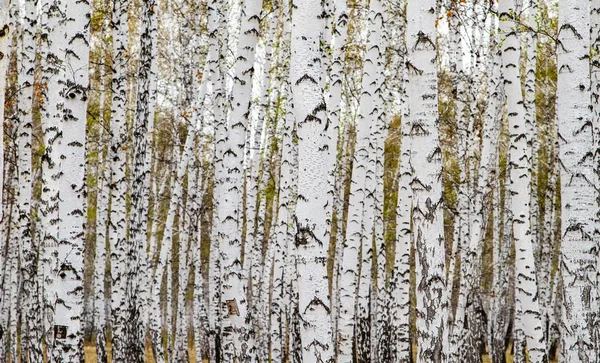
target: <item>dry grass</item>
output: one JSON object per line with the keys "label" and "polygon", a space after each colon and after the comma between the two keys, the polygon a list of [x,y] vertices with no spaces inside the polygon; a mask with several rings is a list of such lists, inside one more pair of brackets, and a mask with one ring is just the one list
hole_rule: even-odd
{"label": "dry grass", "polygon": [[[85,355],[85,363],[97,363],[96,347],[93,345],[86,345],[84,349]],[[155,361],[153,357],[152,351],[148,345],[146,352],[146,362],[150,363],[154,363]],[[196,363],[195,354],[195,349],[192,347],[190,347],[189,354],[190,359],[190,363]],[[107,348],[109,356],[110,356],[111,349],[110,344]],[[204,359],[203,363],[207,363],[209,361]]]}
{"label": "dry grass", "polygon": [[[94,345],[85,345],[85,363],[97,363],[96,349]],[[151,349],[148,347],[146,350],[146,362],[150,363],[154,363],[154,361]],[[194,347],[190,347],[189,355],[190,357],[190,363],[196,363],[195,355],[195,351]],[[510,347],[506,354],[506,363],[513,363],[513,358],[510,352]],[[483,363],[492,363],[491,358],[487,355],[483,355],[482,358]],[[414,361],[416,361],[416,353],[417,349],[416,344],[413,348]],[[208,363],[208,360],[203,360],[203,363]],[[110,346],[107,348],[110,355]],[[553,363],[557,363],[557,360],[551,362]]]}

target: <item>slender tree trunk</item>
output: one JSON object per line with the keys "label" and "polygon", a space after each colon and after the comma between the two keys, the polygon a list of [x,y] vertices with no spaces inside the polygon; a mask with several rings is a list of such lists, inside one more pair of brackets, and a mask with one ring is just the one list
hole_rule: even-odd
{"label": "slender tree trunk", "polygon": [[335,344],[334,352],[336,360],[338,356],[339,316],[340,293],[339,289],[340,269],[343,255],[344,219],[344,188],[346,160],[346,153],[343,146],[347,145],[349,137],[344,137],[346,128],[342,125],[342,95],[344,90],[343,83],[343,73],[345,62],[345,48],[347,39],[348,17],[346,0],[338,0],[333,3],[334,8],[333,15],[334,19],[333,38],[333,53],[329,73],[330,92],[327,101],[327,108],[329,112],[329,118],[338,125],[338,130],[333,130],[341,136],[337,143],[342,146],[339,150],[343,153],[339,158],[336,171],[336,183],[334,199],[334,208],[336,215],[336,241],[332,283],[331,288],[331,308],[334,321],[333,328],[333,340]]}
{"label": "slender tree trunk", "polygon": [[[127,247],[127,277],[125,282],[126,290],[125,301],[127,305],[125,315],[127,323],[125,326],[127,350],[126,358],[127,362],[137,362],[144,359],[146,331],[148,323],[147,317],[150,300],[148,296],[150,292],[150,279],[146,271],[147,267],[146,238],[148,224],[147,220],[150,189],[150,177],[155,105],[156,99],[157,55],[157,2],[153,0],[144,0],[141,7],[142,19],[140,38],[140,47],[139,66],[137,72],[137,92],[136,111],[134,123],[133,167],[131,173],[132,182],[131,201],[131,211]],[[160,357],[155,357],[160,363]]]}
{"label": "slender tree trunk", "polygon": [[[33,362],[42,360],[42,350],[41,346],[42,332],[41,308],[37,294],[40,281],[37,279],[39,247],[37,241],[33,239],[32,233],[31,204],[33,188],[32,159],[32,133],[34,77],[36,49],[37,15],[37,0],[26,0],[23,5],[23,23],[21,39],[18,81],[21,87],[19,94],[18,106],[19,110],[18,148],[19,156],[19,188],[18,195],[19,217],[19,227],[18,234],[21,240],[22,256],[23,260],[21,265],[22,281],[21,290],[22,294],[23,310],[21,321],[22,347],[21,357]],[[3,103],[0,95],[0,105]],[[0,93],[4,93],[1,86]]]}
{"label": "slender tree trunk", "polygon": [[598,241],[595,230],[597,205],[596,200],[597,177],[594,173],[593,158],[591,154],[595,147],[591,113],[588,108],[590,100],[589,83],[589,38],[585,35],[589,31],[590,15],[588,4],[570,0],[559,2],[559,40],[562,46],[557,48],[558,62],[557,111],[560,146],[561,179],[561,260],[560,271],[563,283],[562,293],[563,297],[561,323],[561,361],[570,362],[598,361],[598,356],[593,344],[595,339],[592,329],[597,309],[597,298],[596,251],[598,247]]}
{"label": "slender tree trunk", "polygon": [[128,262],[129,246],[127,240],[127,217],[126,202],[128,187],[128,181],[126,175],[127,156],[126,152],[128,139],[126,110],[128,89],[127,78],[128,28],[128,0],[114,0],[112,10],[112,42],[113,50],[111,88],[112,101],[111,106],[109,162],[110,170],[110,196],[111,204],[109,220],[108,238],[111,254],[111,310],[111,328],[112,358],[114,362],[121,363],[126,361],[127,344],[125,340],[125,328],[127,316],[126,285]]}
{"label": "slender tree trunk", "polygon": [[[397,242],[395,250],[394,263],[390,285],[394,305],[392,320],[393,331],[395,335],[395,345],[393,349],[396,361],[403,363],[412,362],[412,346],[410,336],[410,275],[411,271],[410,260],[411,248],[413,241],[413,236],[411,226],[411,216],[413,192],[410,184],[413,178],[414,171],[411,161],[411,125],[409,121],[408,107],[403,104],[400,108],[402,113],[401,126],[401,135],[400,156],[398,174],[398,201],[396,209],[396,236]],[[402,75],[400,95],[406,98],[406,70],[402,70]]]}
{"label": "slender tree trunk", "polygon": [[84,249],[86,238],[86,199],[85,154],[88,92],[89,86],[89,27],[90,5],[86,0],[74,4],[65,4],[63,9],[65,18],[64,29],[64,64],[65,72],[60,94],[63,98],[62,121],[62,140],[60,146],[60,172],[62,176],[59,182],[60,197],[59,206],[60,231],[59,246],[45,253],[50,257],[54,283],[47,291],[56,301],[53,311],[54,337],[51,361],[62,362],[78,362],[83,359],[83,331],[82,327],[83,297]]}
{"label": "slender tree trunk", "polygon": [[302,322],[300,326],[301,352],[303,361],[326,362],[333,358],[332,325],[331,321],[327,272],[327,256],[332,209],[333,181],[335,166],[335,152],[337,140],[333,140],[327,128],[337,128],[327,117],[324,96],[323,66],[321,54],[320,41],[324,28],[323,21],[319,18],[324,8],[319,0],[303,0],[293,2],[291,45],[290,74],[294,114],[297,124],[299,173],[298,178],[298,199],[295,211],[296,234],[294,240],[298,278],[298,316]]}
{"label": "slender tree trunk", "polygon": [[531,174],[530,167],[531,151],[528,145],[531,139],[531,126],[527,124],[521,91],[521,80],[518,67],[521,51],[518,37],[513,28],[514,24],[515,4],[514,0],[504,0],[499,3],[500,25],[501,35],[505,37],[502,54],[504,83],[507,102],[509,129],[509,148],[510,182],[507,189],[511,195],[510,202],[513,219],[513,235],[515,246],[515,329],[516,343],[519,343],[518,338],[521,334],[526,340],[530,362],[545,362],[547,358],[545,352],[541,317],[537,295],[537,289],[535,263],[533,251],[533,243],[530,228],[530,196]]}
{"label": "slender tree trunk", "polygon": [[[223,0],[211,0],[208,4],[208,31],[210,40],[207,64],[208,72],[212,85],[211,104],[213,108],[214,126],[214,183],[213,196],[225,195],[224,185],[226,172],[223,162],[226,149],[226,140],[225,81],[226,74],[224,65],[228,35],[225,20],[227,13],[227,8]],[[208,314],[211,333],[210,346],[210,361],[221,359],[221,343],[222,333],[221,324],[223,312],[221,293],[221,265],[220,226],[223,221],[219,212],[219,206],[222,202],[217,198],[213,198],[213,208],[209,270],[209,305]],[[245,298],[241,295],[239,299]]]}
{"label": "slender tree trunk", "polygon": [[225,175],[223,182],[222,194],[217,194],[217,198],[224,198],[217,208],[219,224],[214,224],[218,238],[213,242],[220,243],[222,277],[221,298],[226,304],[237,304],[238,314],[233,314],[225,308],[223,312],[223,358],[226,362],[244,358],[253,347],[247,346],[248,342],[245,336],[247,327],[245,321],[247,312],[244,294],[244,285],[247,275],[240,264],[241,254],[243,206],[242,202],[244,145],[250,111],[250,107],[255,50],[258,36],[259,18],[262,7],[262,1],[243,2],[242,19],[234,72],[234,83],[231,97],[232,107],[226,144],[224,150],[222,163]]}
{"label": "slender tree trunk", "polygon": [[[11,39],[11,34],[13,31],[10,26],[9,21],[9,11],[11,0],[0,0],[0,105],[2,105],[2,110],[0,110],[0,124],[4,126],[5,114],[4,116],[5,110],[4,106],[5,102],[6,85],[9,60],[9,54],[8,50]],[[4,182],[3,178],[4,174],[4,148],[0,147],[0,185],[4,186]],[[0,126],[0,140],[4,140],[4,130]],[[3,212],[1,207],[0,210],[0,220],[3,220]],[[2,202],[2,191],[0,193],[0,202]],[[1,206],[5,204],[0,203]]]}
{"label": "slender tree trunk", "polygon": [[437,9],[435,0],[408,0],[407,14],[411,14],[407,22],[407,44],[408,52],[407,63],[408,81],[407,90],[410,108],[409,120],[411,131],[411,164],[420,166],[415,171],[411,185],[413,190],[412,213],[415,243],[416,283],[417,287],[416,296],[418,362],[446,362],[448,357],[448,332],[446,328],[448,308],[442,211],[441,150],[439,145],[438,126],[436,52],[435,48]]}
{"label": "slender tree trunk", "polygon": [[[490,311],[488,315],[488,343],[490,355],[494,362],[505,363],[505,339],[508,327],[507,310],[508,274],[507,270],[512,234],[506,235],[501,239],[501,232],[508,219],[508,211],[502,211],[500,178],[499,153],[500,145],[495,144],[496,148],[492,152],[492,163],[490,167],[490,174],[494,179],[491,199],[491,206],[493,218],[492,222],[493,274],[492,296],[490,304]],[[500,132],[504,110],[504,100],[499,43],[497,32],[497,17],[492,17],[491,24],[492,31],[490,49],[492,62],[492,66],[488,82],[488,106],[486,114],[486,121],[495,123],[495,131],[492,135],[492,140],[498,140]]]}
{"label": "slender tree trunk", "polygon": [[105,107],[105,99],[104,66],[100,66],[100,71],[99,122],[98,133],[99,145],[97,149],[98,157],[97,186],[96,207],[97,211],[96,224],[96,228],[94,270],[94,330],[96,337],[96,352],[98,359],[98,363],[107,363],[107,358],[106,342],[107,336],[107,317],[110,322],[110,303],[105,295],[106,269],[106,257],[108,236],[109,216],[110,179],[111,175],[110,165],[107,161],[109,155],[110,147],[106,146],[111,141],[106,138],[104,113]]}
{"label": "slender tree trunk", "polygon": [[59,24],[62,19],[61,12],[61,4],[56,0],[45,0],[42,4],[41,27],[42,47],[41,51],[42,63],[42,93],[43,100],[40,105],[44,150],[42,158],[42,186],[40,206],[40,220],[39,227],[40,239],[43,244],[41,253],[43,265],[42,277],[44,282],[43,291],[43,331],[49,333],[45,335],[46,352],[48,357],[53,357],[54,342],[54,314],[55,296],[52,295],[54,280],[52,256],[59,244],[59,227],[61,223],[59,212],[60,188],[60,180],[62,176],[59,165],[60,157],[59,145],[62,137],[62,100],[58,91],[62,83],[61,64],[59,56],[60,49],[65,46],[61,43],[63,38]]}

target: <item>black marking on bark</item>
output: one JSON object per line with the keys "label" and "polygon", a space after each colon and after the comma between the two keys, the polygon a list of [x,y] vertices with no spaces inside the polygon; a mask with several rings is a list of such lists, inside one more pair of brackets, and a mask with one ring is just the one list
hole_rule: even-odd
{"label": "black marking on bark", "polygon": [[318,85],[318,82],[313,78],[309,75],[308,74],[304,74],[303,76],[298,79],[295,83],[297,85],[305,81],[309,81],[316,85]]}
{"label": "black marking on bark", "polygon": [[406,61],[406,66],[409,73],[416,75],[422,75],[424,71],[414,66],[410,61]]}
{"label": "black marking on bark", "polygon": [[298,220],[297,217],[294,217],[295,222],[297,231],[295,235],[295,245],[297,249],[300,246],[305,246],[309,244],[311,238],[316,242],[317,242],[321,248],[324,244],[318,239],[312,230],[313,228],[307,225],[303,226]]}
{"label": "black marking on bark", "polygon": [[307,314],[305,313],[314,306],[320,306],[324,309],[325,309],[328,315],[330,314],[330,308],[321,300],[317,297],[315,296],[308,304],[303,312],[303,314]]}
{"label": "black marking on bark", "polygon": [[435,50],[435,44],[432,40],[428,35],[421,31],[419,31],[417,35],[417,41],[416,41],[414,46],[413,47],[413,51],[416,50]]}
{"label": "black marking on bark", "polygon": [[567,23],[562,25],[559,30],[559,33],[564,30],[567,29],[571,30],[575,37],[580,40],[584,38],[577,32],[577,31],[573,25]]}
{"label": "black marking on bark", "polygon": [[[10,29],[8,24],[5,24],[0,31],[0,38],[2,38],[8,35]],[[0,59],[2,59],[1,57]]]}

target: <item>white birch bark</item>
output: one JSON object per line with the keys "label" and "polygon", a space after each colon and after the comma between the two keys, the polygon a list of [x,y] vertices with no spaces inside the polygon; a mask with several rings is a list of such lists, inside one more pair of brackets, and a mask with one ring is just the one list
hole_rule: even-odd
{"label": "white birch bark", "polygon": [[129,332],[126,344],[128,348],[126,358],[128,362],[137,362],[144,357],[150,288],[150,277],[146,272],[147,267],[146,240],[148,224],[148,210],[150,187],[150,178],[154,123],[154,116],[156,101],[157,53],[157,9],[158,3],[154,0],[144,0],[141,8],[142,18],[140,34],[140,45],[139,66],[137,72],[136,110],[134,123],[133,164],[131,175],[132,185],[131,190],[131,210],[127,243],[128,253],[125,301],[129,304],[125,315],[127,324],[126,328]]}
{"label": "white birch bark", "polygon": [[505,362],[505,339],[508,325],[507,310],[508,274],[506,265],[508,263],[512,234],[506,235],[500,238],[500,232],[508,219],[508,211],[502,211],[500,181],[499,151],[500,147],[497,142],[500,132],[504,110],[504,92],[501,68],[501,61],[497,31],[497,17],[493,16],[491,20],[490,50],[492,59],[488,82],[488,105],[486,113],[486,122],[493,122],[495,127],[492,139],[496,147],[492,152],[492,164],[490,164],[490,174],[495,178],[491,198],[491,206],[493,217],[492,235],[493,277],[492,293],[488,323],[488,344],[490,355],[494,361]]}
{"label": "white birch bark", "polygon": [[[0,327],[2,334],[1,338],[0,359],[8,361],[12,359],[16,359],[16,342],[17,338],[16,323],[19,315],[17,305],[18,292],[20,282],[18,268],[21,258],[21,252],[18,239],[14,236],[18,213],[15,201],[10,199],[8,192],[6,198],[8,206],[3,223],[5,224],[5,239],[6,247],[4,264],[1,266],[3,270],[2,287],[2,295],[0,303]],[[16,184],[15,168],[6,168],[7,173],[5,180],[10,181],[10,185],[5,186],[6,190],[12,189]]]}
{"label": "white birch bark", "polygon": [[[272,296],[270,314],[271,356],[274,361],[284,361],[286,349],[286,312],[285,291],[290,278],[286,264],[289,260],[288,252],[293,241],[291,235],[294,228],[293,223],[293,189],[295,184],[293,166],[293,155],[296,150],[293,144],[294,116],[289,108],[284,119],[282,142],[282,158],[280,172],[279,195],[279,203],[275,225],[275,231],[272,237],[274,245],[273,252],[273,280],[271,290]],[[285,85],[287,96],[286,106],[291,105],[291,97],[289,84]]]}
{"label": "white birch bark", "polygon": [[262,1],[244,2],[242,10],[242,19],[234,72],[234,81],[231,98],[232,102],[227,139],[223,156],[223,166],[225,170],[225,175],[222,194],[217,194],[218,198],[222,199],[217,208],[218,217],[221,222],[215,225],[218,237],[216,241],[220,246],[222,275],[221,298],[224,302],[236,300],[239,312],[236,316],[223,310],[223,358],[227,361],[241,359],[254,347],[248,347],[244,337],[247,327],[245,322],[247,311],[244,289],[247,273],[240,264],[242,260],[241,253],[243,208],[242,200],[243,184],[243,166],[245,139],[250,111],[253,69],[258,36],[259,18],[262,7]]}
{"label": "white birch bark", "polygon": [[111,91],[110,147],[108,151],[110,174],[110,195],[111,205],[109,217],[110,222],[107,235],[111,253],[110,257],[111,261],[111,300],[110,317],[112,333],[112,359],[119,363],[125,361],[126,351],[125,333],[126,315],[126,276],[128,263],[127,258],[129,251],[126,232],[127,222],[126,200],[128,191],[128,181],[126,177],[127,159],[126,151],[128,139],[127,128],[127,117],[126,113],[128,89],[126,70],[128,48],[128,0],[113,0],[111,23],[113,56],[112,62]]}
{"label": "white birch bark", "polygon": [[23,4],[22,31],[21,38],[18,81],[21,86],[18,102],[19,114],[18,144],[19,176],[18,204],[19,208],[19,227],[18,234],[21,241],[22,255],[22,263],[21,267],[22,279],[21,291],[22,295],[23,310],[21,323],[22,345],[22,357],[31,361],[38,361],[42,359],[41,339],[42,335],[42,322],[40,318],[41,307],[39,303],[38,294],[39,281],[37,277],[37,263],[39,247],[37,241],[32,240],[32,230],[31,204],[33,187],[32,162],[32,132],[34,76],[36,49],[37,15],[37,0],[26,0]]}
{"label": "white birch bark", "polygon": [[[55,302],[52,321],[55,331],[51,361],[64,362],[79,362],[83,357],[83,331],[81,322],[83,309],[83,279],[86,212],[85,173],[85,155],[88,93],[89,85],[89,27],[90,5],[86,0],[73,4],[64,4],[64,48],[60,48],[64,55],[64,75],[60,93],[64,100],[62,112],[62,142],[60,146],[60,172],[62,176],[59,182],[60,198],[59,202],[60,236],[58,246],[46,252],[50,260],[54,283],[50,285],[47,292]],[[59,337],[59,326],[66,326],[65,337]]]}
{"label": "white birch bark", "polygon": [[[458,342],[465,336],[464,325],[467,288],[467,280],[465,274],[468,264],[466,255],[469,247],[471,226],[469,222],[470,214],[470,184],[468,172],[469,165],[470,123],[471,118],[467,108],[468,94],[466,84],[467,79],[463,59],[465,58],[463,40],[463,28],[469,25],[462,23],[461,18],[465,15],[468,23],[467,5],[458,2],[454,2],[450,12],[450,65],[456,89],[455,103],[454,107],[457,131],[457,155],[459,167],[459,178],[457,189],[456,213],[454,220],[454,235],[452,259],[449,282],[453,284],[454,280],[458,278],[459,293],[456,309],[452,317],[452,324],[450,328],[450,358],[453,362],[459,359],[459,349],[465,342]],[[460,260],[460,272],[457,268],[456,259]]]}
{"label": "white birch bark", "polygon": [[[410,184],[413,178],[414,171],[411,162],[411,128],[407,111],[408,106],[404,105],[401,109],[402,114],[401,125],[401,139],[398,178],[398,201],[396,209],[396,245],[390,287],[394,301],[393,318],[393,331],[396,335],[393,350],[394,357],[400,363],[412,362],[412,346],[410,337],[410,253],[413,240],[411,225],[412,191]],[[406,97],[406,72],[402,72],[401,90],[400,94]]]}
{"label": "white birch bark", "polygon": [[595,228],[597,221],[595,213],[597,209],[596,198],[597,177],[594,173],[592,151],[595,147],[592,123],[592,116],[588,108],[590,100],[589,81],[589,40],[588,35],[590,20],[589,4],[568,0],[559,2],[559,39],[561,46],[557,47],[558,66],[557,103],[558,132],[560,143],[561,183],[561,260],[560,271],[563,283],[562,292],[563,297],[561,319],[561,347],[560,361],[569,362],[597,361],[598,357],[595,348],[592,327],[597,305],[597,276],[595,270],[597,266],[595,252],[599,246]]}
{"label": "white birch bark", "polygon": [[448,357],[448,332],[446,328],[448,309],[448,293],[446,283],[446,276],[442,210],[441,155],[438,132],[437,74],[436,67],[436,30],[437,8],[435,0],[407,0],[407,14],[411,14],[407,20],[407,41],[408,54],[406,63],[408,76],[407,93],[410,107],[409,116],[411,144],[411,163],[415,169],[411,183],[413,194],[412,214],[415,243],[416,281],[417,343],[418,347],[417,362],[446,362]]}
{"label": "white birch bark", "polygon": [[[383,178],[382,162],[385,118],[383,96],[385,51],[383,21],[384,17],[382,3],[377,0],[371,0],[368,18],[367,51],[364,62],[363,83],[357,125],[357,144],[355,150],[356,159],[353,165],[353,180],[356,171],[357,178],[356,183],[358,195],[354,194],[351,186],[351,191],[349,209],[361,211],[357,206],[362,204],[362,216],[358,221],[349,220],[347,236],[355,235],[358,239],[361,260],[360,277],[358,281],[356,321],[354,331],[356,335],[358,360],[362,362],[374,361],[376,357],[376,330],[374,326],[376,316],[374,307],[377,301],[377,292],[372,280],[373,246],[374,238],[378,250],[383,239],[382,233],[375,233],[378,225],[382,228],[383,194],[378,192]],[[352,222],[359,222],[354,229]],[[344,269],[349,268],[344,263]]]}
{"label": "white birch bark", "polygon": [[53,329],[54,300],[51,294],[53,289],[54,277],[52,273],[53,265],[51,259],[59,243],[59,226],[61,221],[59,215],[59,183],[62,176],[59,163],[60,159],[59,150],[61,139],[62,99],[57,91],[62,85],[58,82],[62,76],[60,66],[59,53],[64,44],[60,44],[62,40],[59,23],[61,19],[61,4],[53,0],[47,0],[42,3],[41,25],[42,45],[41,51],[42,63],[42,78],[43,100],[40,108],[44,148],[44,154],[42,158],[42,188],[40,204],[40,220],[39,227],[40,239],[43,244],[41,254],[43,286],[43,327],[48,356],[53,357],[54,339]]}
{"label": "white birch bark", "polygon": [[[188,192],[194,196],[193,206],[192,210],[194,215],[193,224],[195,231],[195,235],[190,242],[190,246],[192,253],[192,262],[194,273],[194,280],[192,297],[194,344],[197,363],[201,361],[207,347],[209,329],[207,311],[205,302],[204,279],[202,272],[201,245],[203,242],[201,238],[201,224],[202,220],[201,215],[205,190],[204,179],[205,181],[202,163],[203,156],[201,152],[197,156],[191,171],[197,174],[195,178],[196,183],[188,184]],[[203,144],[204,138],[200,132],[198,138],[198,146]]]}
{"label": "white birch bark", "polygon": [[[224,79],[226,74],[224,64],[226,51],[227,33],[225,18],[227,7],[222,0],[211,0],[208,4],[208,31],[210,40],[207,64],[209,77],[212,87],[210,98],[213,110],[212,117],[214,117],[214,183],[213,196],[223,195],[225,191],[224,187],[225,171],[223,160],[225,151],[226,137],[225,85]],[[220,344],[222,332],[221,325],[223,309],[221,303],[221,262],[219,226],[222,222],[218,210],[220,202],[219,198],[213,198],[213,221],[212,225],[209,267],[209,301],[208,314],[210,329],[210,361],[221,357],[221,351],[217,351],[217,343]]]}
{"label": "white birch bark", "polygon": [[503,76],[507,105],[509,128],[509,158],[510,172],[508,190],[511,195],[510,204],[513,220],[513,237],[515,245],[515,333],[517,345],[519,343],[518,336],[523,335],[526,340],[530,362],[542,362],[546,360],[541,317],[537,295],[536,273],[532,238],[530,232],[530,193],[531,175],[530,166],[531,151],[527,143],[531,140],[531,127],[527,124],[521,91],[521,81],[518,65],[520,61],[521,47],[518,36],[514,29],[515,0],[504,0],[499,3],[500,34],[504,39],[502,45]]}
{"label": "white birch bark", "polygon": [[320,40],[325,27],[319,16],[324,11],[321,2],[317,0],[303,0],[293,2],[291,44],[290,73],[289,77],[292,90],[294,115],[297,123],[299,172],[298,177],[298,199],[295,211],[296,234],[294,242],[298,275],[298,313],[301,320],[300,331],[302,360],[308,362],[326,362],[333,358],[332,325],[331,321],[327,272],[326,266],[332,207],[332,193],[335,164],[335,152],[337,140],[332,140],[328,128],[337,128],[327,118],[324,94],[323,68],[320,45]]}
{"label": "white birch bark", "polygon": [[[273,15],[268,18],[268,33],[265,42],[265,51],[262,77],[260,77],[261,85],[261,91],[258,114],[252,128],[254,137],[252,139],[249,131],[246,134],[248,142],[246,146],[246,156],[247,160],[246,175],[246,221],[247,225],[246,242],[255,243],[256,239],[256,231],[259,217],[257,214],[257,202],[259,193],[260,175],[261,168],[260,161],[264,147],[263,138],[263,132],[266,128],[268,117],[266,117],[271,91],[271,74],[273,70],[272,61],[276,29],[277,21],[277,17]],[[250,266],[244,259],[245,265]],[[257,81],[253,78],[252,83]]]}
{"label": "white birch bark", "polygon": [[559,230],[559,222],[556,217],[557,209],[556,196],[559,191],[557,187],[557,182],[560,171],[560,167],[558,159],[560,153],[559,146],[559,142],[557,138],[557,128],[555,125],[552,132],[553,152],[548,156],[549,173],[546,186],[544,216],[544,225],[543,233],[540,239],[542,262],[539,275],[546,277],[539,280],[540,300],[544,299],[543,324],[545,334],[546,348],[550,356],[551,348],[555,343],[553,333],[557,327],[557,314],[555,314],[556,307],[554,303],[556,299],[555,296],[557,289],[556,278],[561,275],[559,271],[554,271],[554,278],[552,275],[552,266],[555,260],[556,248],[555,249],[556,237],[556,231]]}
{"label": "white birch bark", "polygon": [[[156,265],[151,287],[150,291],[151,301],[148,314],[149,318],[149,328],[155,355],[156,362],[165,362],[165,353],[162,349],[162,326],[161,321],[162,316],[160,307],[161,301],[160,289],[163,281],[164,271],[172,269],[167,264],[172,255],[174,232],[174,223],[178,208],[181,204],[182,198],[183,179],[186,173],[191,154],[194,139],[192,130],[189,130],[181,157],[179,157],[178,146],[174,153],[177,163],[176,174],[171,182],[171,195],[163,235],[158,261]],[[179,246],[183,249],[178,252],[185,254],[185,246]],[[186,276],[179,276],[179,279],[187,281]],[[171,304],[167,304],[167,311],[171,308]],[[167,331],[170,331],[170,324],[167,324]],[[168,284],[171,278],[167,278]],[[167,292],[167,297],[171,294]]]}
{"label": "white birch bark", "polygon": [[99,137],[98,135],[100,145],[97,149],[98,157],[97,186],[96,207],[97,211],[96,224],[94,271],[94,331],[96,335],[96,352],[99,363],[103,363],[107,361],[106,341],[107,337],[106,331],[107,323],[107,317],[110,322],[110,302],[105,296],[106,266],[106,260],[108,229],[109,224],[110,166],[107,161],[110,148],[107,145],[111,142],[106,138],[104,113],[105,107],[105,98],[104,67],[100,66],[100,73],[99,118]]}
{"label": "white birch bark", "polygon": [[[0,5],[0,105],[2,105],[2,109],[0,111],[0,124],[4,126],[5,114],[5,110],[4,108],[8,67],[9,61],[9,45],[11,38],[12,29],[9,23],[9,11],[11,0],[1,0]],[[4,147],[0,147],[0,185],[4,186]],[[3,128],[0,128],[0,140],[4,140],[4,132]],[[0,210],[0,220],[3,220],[3,212],[1,207]],[[0,192],[0,201],[1,203],[3,197],[2,192]]]}
{"label": "white birch bark", "polygon": [[336,174],[336,183],[334,199],[334,207],[336,215],[336,241],[332,284],[331,289],[331,308],[334,321],[333,328],[333,339],[336,343],[335,352],[336,360],[338,355],[339,318],[340,294],[339,285],[340,267],[343,255],[344,221],[344,190],[343,183],[345,179],[346,153],[343,146],[347,144],[349,137],[345,137],[345,127],[341,126],[342,114],[343,74],[345,62],[345,49],[348,32],[348,15],[347,2],[343,0],[336,0],[333,4],[333,50],[332,59],[329,71],[329,96],[327,100],[327,108],[329,112],[329,117],[333,123],[340,125],[336,131],[339,135],[338,144],[342,145],[342,154],[337,165]]}
{"label": "white birch bark", "polygon": [[[591,120],[595,136],[600,134],[600,46],[600,4],[596,1],[592,1],[589,6],[590,16],[590,84],[591,106]],[[597,136],[593,137],[595,142],[594,147],[596,151],[594,154],[594,171],[597,176],[600,176],[600,142],[599,138]],[[548,306],[548,325],[547,323],[548,330],[547,334],[548,338],[547,342],[550,347],[551,342],[550,331],[552,324],[552,311],[550,306]],[[596,339],[600,336],[600,320],[596,319],[595,333]],[[600,279],[600,257],[597,260],[597,279]],[[600,300],[600,287],[595,291],[598,294],[597,301]],[[552,212],[552,208],[546,208],[547,212]],[[551,297],[546,295],[547,300]],[[551,282],[549,277],[548,283]]]}
{"label": "white birch bark", "polygon": [[292,234],[294,229],[293,220],[294,201],[293,196],[295,183],[294,156],[296,150],[293,139],[295,120],[291,108],[292,100],[291,89],[287,77],[289,69],[287,61],[290,47],[291,28],[289,3],[284,2],[280,9],[280,13],[282,24],[280,33],[278,37],[279,43],[277,50],[278,61],[275,82],[280,85],[278,97],[279,106],[276,110],[275,118],[281,117],[281,132],[280,165],[278,171],[278,197],[274,198],[272,230],[267,247],[268,258],[270,269],[263,273],[262,289],[264,298],[269,300],[269,304],[265,304],[265,319],[269,320],[264,334],[267,338],[268,347],[267,351],[273,361],[285,361],[287,356],[288,348],[286,339],[288,318],[287,311],[289,305],[286,300],[286,293],[290,282],[289,269],[289,251],[293,242]]}
{"label": "white birch bark", "polygon": [[541,265],[545,264],[539,245],[541,245],[538,230],[539,213],[538,196],[538,181],[539,175],[538,164],[539,142],[536,111],[535,96],[536,85],[537,51],[538,42],[536,18],[537,16],[538,0],[529,0],[527,4],[527,11],[525,21],[529,29],[525,34],[526,59],[524,98],[526,124],[528,125],[530,138],[531,171],[530,202],[530,212],[531,238],[534,245],[534,255],[536,259],[539,303],[543,314],[546,310],[546,301],[545,296],[549,293],[546,287],[546,282],[549,277],[543,273],[544,269]]}

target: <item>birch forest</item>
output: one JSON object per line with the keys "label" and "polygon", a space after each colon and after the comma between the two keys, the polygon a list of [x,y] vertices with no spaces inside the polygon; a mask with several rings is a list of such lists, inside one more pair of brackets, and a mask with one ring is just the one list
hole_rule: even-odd
{"label": "birch forest", "polygon": [[0,0],[0,335],[0,363],[571,363],[600,363],[600,0]]}

